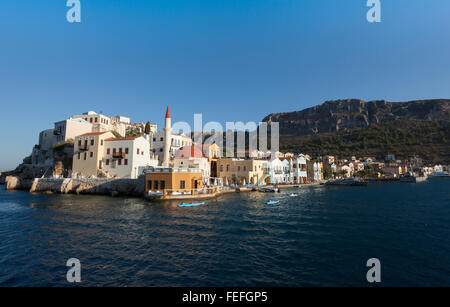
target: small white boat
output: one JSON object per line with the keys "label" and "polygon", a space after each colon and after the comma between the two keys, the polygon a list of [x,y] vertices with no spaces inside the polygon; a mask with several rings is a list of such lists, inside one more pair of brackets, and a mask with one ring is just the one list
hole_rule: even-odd
{"label": "small white boat", "polygon": [[296,197],[299,195],[295,193],[292,193],[288,196],[292,197]]}
{"label": "small white boat", "polygon": [[179,203],[178,207],[187,207],[198,206],[206,204],[204,203],[206,202],[190,203],[184,203],[184,202],[180,204]]}
{"label": "small white boat", "polygon": [[272,193],[279,192],[279,188],[260,188],[259,191],[261,192],[268,193]]}
{"label": "small white boat", "polygon": [[145,199],[150,200],[157,199],[162,197],[164,193],[160,191],[150,191],[145,195]]}
{"label": "small white boat", "polygon": [[271,201],[267,201],[266,204],[268,205],[272,205],[280,203],[280,201],[278,200],[269,200]]}
{"label": "small white boat", "polygon": [[434,172],[430,174],[429,177],[435,177],[450,178],[450,174],[446,172]]}

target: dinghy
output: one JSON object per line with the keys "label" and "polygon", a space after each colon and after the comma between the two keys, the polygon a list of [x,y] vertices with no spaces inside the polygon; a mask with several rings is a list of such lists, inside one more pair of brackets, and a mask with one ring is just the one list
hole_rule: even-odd
{"label": "dinghy", "polygon": [[206,203],[204,202],[200,202],[196,203],[182,203],[177,206],[181,207],[197,206],[203,205]]}
{"label": "dinghy", "polygon": [[281,201],[277,200],[271,200],[266,202],[267,205],[272,205],[277,204]]}

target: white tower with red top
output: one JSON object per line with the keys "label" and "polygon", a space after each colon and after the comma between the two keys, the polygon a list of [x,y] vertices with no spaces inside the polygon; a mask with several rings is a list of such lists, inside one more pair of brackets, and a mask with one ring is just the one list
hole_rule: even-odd
{"label": "white tower with red top", "polygon": [[170,157],[171,139],[171,119],[168,105],[167,107],[165,119],[164,136],[164,143],[163,154],[164,152],[162,166],[167,167],[169,166]]}

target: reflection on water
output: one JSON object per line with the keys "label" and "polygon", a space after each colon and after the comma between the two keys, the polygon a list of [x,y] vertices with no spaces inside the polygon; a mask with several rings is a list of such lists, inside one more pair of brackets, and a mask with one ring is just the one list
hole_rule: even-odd
{"label": "reflection on water", "polygon": [[[422,184],[372,184],[367,187],[307,187],[274,193],[236,193],[209,200],[201,207],[177,207],[179,201],[155,202],[133,199],[89,196],[32,194],[18,191],[6,192],[0,187],[0,285],[67,285],[65,279],[67,259],[74,257],[80,259],[82,266],[82,285],[197,286],[240,286],[367,285],[365,261],[373,257],[380,258],[382,265],[383,285],[450,285],[449,179],[434,179]],[[273,199],[281,200],[279,204],[269,206],[264,203]],[[296,197],[289,197],[291,192],[299,193]]]}

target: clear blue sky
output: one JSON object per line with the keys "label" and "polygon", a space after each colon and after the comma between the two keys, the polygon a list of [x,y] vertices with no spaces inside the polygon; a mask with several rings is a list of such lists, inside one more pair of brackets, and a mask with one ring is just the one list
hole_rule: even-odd
{"label": "clear blue sky", "polygon": [[204,121],[258,121],[271,112],[298,110],[319,104],[326,100],[342,98],[383,99],[398,101],[425,98],[450,98],[450,0],[382,0],[382,24],[369,24],[365,17],[367,9],[365,0],[127,0],[82,0],[82,24],[69,24],[66,20],[66,0],[1,0],[0,5],[0,135],[2,143],[0,154],[0,169],[15,167],[37,141],[39,131],[52,127],[54,122],[88,110],[102,111],[108,115],[124,114],[136,122],[150,120],[161,125],[166,105],[170,105],[173,119],[191,121],[195,112],[204,114]]}

